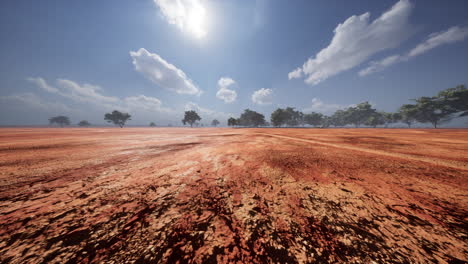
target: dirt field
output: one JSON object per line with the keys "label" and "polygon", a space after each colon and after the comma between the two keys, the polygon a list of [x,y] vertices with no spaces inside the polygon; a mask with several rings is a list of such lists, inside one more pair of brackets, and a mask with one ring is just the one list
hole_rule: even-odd
{"label": "dirt field", "polygon": [[468,130],[344,129],[206,129],[173,128],[5,129],[0,130],[0,263],[305,263],[464,263],[468,258]]}

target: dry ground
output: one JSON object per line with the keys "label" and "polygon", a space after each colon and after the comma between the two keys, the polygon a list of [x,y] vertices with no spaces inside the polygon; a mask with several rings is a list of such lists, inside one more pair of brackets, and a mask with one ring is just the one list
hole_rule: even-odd
{"label": "dry ground", "polygon": [[467,234],[468,206],[468,130],[348,129],[200,129],[166,128],[10,129],[0,129],[0,263],[307,263],[464,263],[468,258]]}

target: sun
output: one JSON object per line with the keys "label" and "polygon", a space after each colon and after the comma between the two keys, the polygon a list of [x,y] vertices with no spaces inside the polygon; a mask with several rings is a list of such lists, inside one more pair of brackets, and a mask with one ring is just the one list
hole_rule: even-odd
{"label": "sun", "polygon": [[202,5],[198,4],[195,4],[191,6],[187,13],[186,25],[189,32],[195,36],[197,38],[203,38],[205,37],[207,33],[206,29],[207,23],[207,14],[206,10]]}

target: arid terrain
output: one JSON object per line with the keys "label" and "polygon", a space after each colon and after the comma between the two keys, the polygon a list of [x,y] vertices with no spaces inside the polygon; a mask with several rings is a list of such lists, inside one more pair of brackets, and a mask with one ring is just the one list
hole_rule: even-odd
{"label": "arid terrain", "polygon": [[468,256],[468,130],[430,129],[236,129],[214,128],[4,128],[0,130],[0,263],[305,263],[466,263]]}

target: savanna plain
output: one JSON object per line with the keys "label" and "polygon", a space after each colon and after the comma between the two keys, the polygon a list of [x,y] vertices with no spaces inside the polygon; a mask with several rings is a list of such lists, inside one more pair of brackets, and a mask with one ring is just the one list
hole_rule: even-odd
{"label": "savanna plain", "polygon": [[309,129],[161,128],[1,128],[0,133],[0,263],[466,263],[468,254],[467,240],[468,194],[468,129]]}

